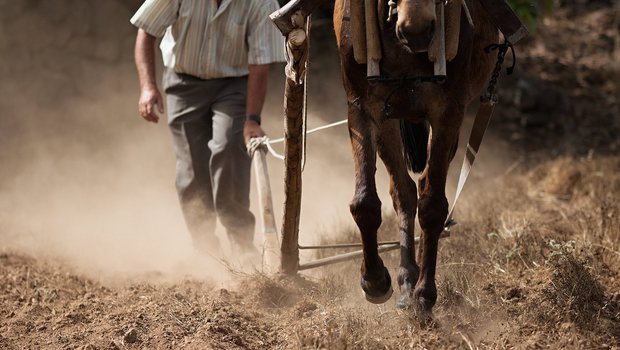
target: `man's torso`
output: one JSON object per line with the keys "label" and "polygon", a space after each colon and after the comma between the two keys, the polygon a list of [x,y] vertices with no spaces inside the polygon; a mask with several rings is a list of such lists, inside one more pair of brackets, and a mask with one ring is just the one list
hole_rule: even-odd
{"label": "man's torso", "polygon": [[248,74],[248,64],[256,64],[269,63],[283,60],[282,48],[283,38],[273,34],[275,29],[267,17],[270,11],[275,11],[279,5],[273,0],[218,0],[202,0],[147,0],[131,21],[136,25],[148,24],[154,33],[148,33],[157,36],[160,27],[170,21],[160,45],[165,66],[179,73],[189,74],[205,79],[242,76]]}

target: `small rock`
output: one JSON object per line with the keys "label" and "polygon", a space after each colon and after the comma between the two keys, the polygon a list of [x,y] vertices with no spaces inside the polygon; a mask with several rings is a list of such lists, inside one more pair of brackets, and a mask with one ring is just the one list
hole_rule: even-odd
{"label": "small rock", "polygon": [[115,341],[111,341],[110,346],[109,344],[109,349],[112,350],[120,350],[120,348],[116,342]]}
{"label": "small rock", "polygon": [[135,343],[138,339],[138,334],[136,330],[137,329],[132,328],[124,334],[123,339],[124,343],[130,344]]}
{"label": "small rock", "polygon": [[80,349],[83,350],[98,350],[97,347],[91,344],[88,344],[84,346]]}

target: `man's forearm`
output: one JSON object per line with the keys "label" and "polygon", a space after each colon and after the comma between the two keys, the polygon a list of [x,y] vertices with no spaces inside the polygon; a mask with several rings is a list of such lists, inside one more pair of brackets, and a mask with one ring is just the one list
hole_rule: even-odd
{"label": "man's forearm", "polygon": [[265,64],[266,65],[249,65],[249,71],[247,92],[246,115],[260,115],[265,99],[267,89],[268,79],[269,65]]}
{"label": "man's forearm", "polygon": [[155,62],[155,48],[156,38],[139,28],[137,35],[134,54],[135,56],[135,62],[138,74],[139,82],[142,89],[149,87],[156,87]]}

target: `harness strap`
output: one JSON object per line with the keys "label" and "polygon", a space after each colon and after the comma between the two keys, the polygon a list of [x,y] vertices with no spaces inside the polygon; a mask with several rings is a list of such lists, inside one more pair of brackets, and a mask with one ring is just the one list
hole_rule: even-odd
{"label": "harness strap", "polygon": [[502,44],[493,44],[484,49],[488,53],[496,49],[498,50],[497,57],[497,61],[494,69],[486,92],[481,96],[481,100],[472,127],[460,173],[454,200],[446,221],[444,225],[444,230],[449,231],[450,227],[456,224],[453,218],[454,211],[459,198],[470,173],[491,118],[494,108],[498,101],[497,94],[497,80],[500,73],[506,52],[511,49],[513,53],[513,61],[512,65],[507,71],[508,75],[512,74],[516,59],[514,55],[514,49],[508,41]]}
{"label": "harness strap", "polygon": [[477,112],[468,142],[460,173],[454,200],[445,224],[446,231],[451,226],[455,225],[456,223],[453,219],[453,215],[456,205],[461,194],[479,150],[482,140],[487,129],[495,106],[496,102],[489,99],[481,102]]}

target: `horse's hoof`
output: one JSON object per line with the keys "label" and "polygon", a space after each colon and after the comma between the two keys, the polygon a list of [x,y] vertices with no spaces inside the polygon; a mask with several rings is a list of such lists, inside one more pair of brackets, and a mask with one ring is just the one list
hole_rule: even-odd
{"label": "horse's hoof", "polygon": [[388,270],[384,266],[384,278],[379,282],[384,282],[384,287],[379,289],[379,288],[373,286],[370,281],[366,281],[362,276],[360,283],[361,287],[364,292],[366,300],[374,304],[381,304],[386,302],[392,297],[393,291],[391,284],[391,278]]}
{"label": "horse's hoof", "polygon": [[392,296],[393,292],[393,288],[390,286],[388,290],[384,295],[376,297],[372,296],[368,295],[370,294],[365,293],[365,297],[368,302],[375,304],[382,304],[388,301]]}
{"label": "horse's hoof", "polygon": [[398,277],[398,282],[400,291],[400,295],[397,302],[396,307],[402,310],[411,309],[414,305],[413,301],[414,297],[413,293],[414,287],[419,276],[419,269],[414,263],[412,266],[404,267],[400,267]]}
{"label": "horse's hoof", "polygon": [[419,297],[417,306],[416,313],[421,324],[422,325],[427,326],[431,325],[434,321],[432,309],[434,304],[435,303],[422,297]]}
{"label": "horse's hoof", "polygon": [[410,307],[411,306],[409,300],[404,298],[401,296],[398,301],[396,305],[396,308],[400,310],[408,310]]}
{"label": "horse's hoof", "polygon": [[406,283],[400,286],[401,291],[399,299],[396,305],[397,309],[405,310],[411,308],[412,302],[412,289],[410,283]]}
{"label": "horse's hoof", "polygon": [[432,309],[435,303],[434,301],[427,299],[423,297],[419,297],[418,300],[418,312],[422,315],[428,315],[432,316]]}
{"label": "horse's hoof", "polygon": [[414,291],[413,295],[413,299],[416,303],[416,311],[421,315],[432,315],[432,309],[437,299],[437,292],[435,286],[433,282],[432,284],[421,285],[419,284]]}

